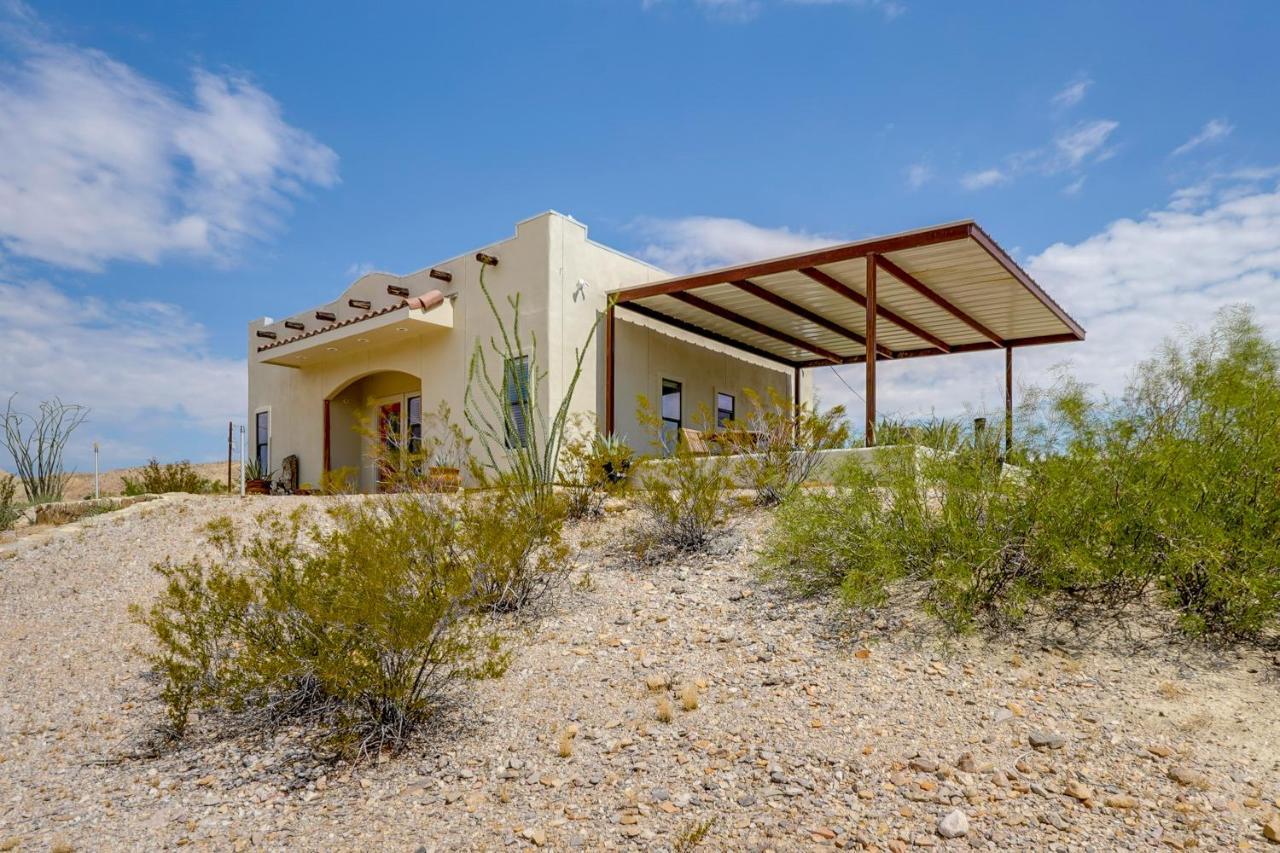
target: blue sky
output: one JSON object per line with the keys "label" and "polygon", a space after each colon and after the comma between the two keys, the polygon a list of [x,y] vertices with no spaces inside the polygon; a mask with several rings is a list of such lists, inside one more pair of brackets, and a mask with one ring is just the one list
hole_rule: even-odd
{"label": "blue sky", "polygon": [[[70,455],[84,466],[90,441],[101,439],[109,466],[150,456],[216,459],[228,418],[243,419],[245,322],[329,300],[365,268],[405,272],[510,234],[514,221],[552,207],[588,223],[592,237],[678,271],[961,218],[977,218],[1091,331],[1088,343],[1027,354],[1021,377],[1037,382],[1052,363],[1069,358],[1083,377],[1112,392],[1159,338],[1231,301],[1254,301],[1264,322],[1280,332],[1275,296],[1280,270],[1280,110],[1275,109],[1280,5],[1163,3],[1157,16],[1148,4],[970,4],[841,0],[566,0],[562,2],[387,4],[130,2],[0,3],[0,391],[26,409],[54,393],[94,408]],[[880,408],[904,414],[959,411],[999,400],[998,353],[886,366]],[[856,402],[859,372],[845,367],[852,392],[828,370],[816,377],[827,402]]]}

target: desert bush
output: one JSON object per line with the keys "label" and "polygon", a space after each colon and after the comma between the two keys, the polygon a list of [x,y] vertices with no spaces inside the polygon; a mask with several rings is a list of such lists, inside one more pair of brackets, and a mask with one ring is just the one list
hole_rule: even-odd
{"label": "desert bush", "polygon": [[838,587],[848,602],[861,606],[882,602],[895,582],[919,584],[926,607],[956,630],[1015,622],[1036,603],[1052,608],[1098,605],[1114,612],[1155,592],[1178,614],[1182,628],[1192,634],[1255,636],[1280,627],[1280,436],[1273,423],[1280,406],[1280,347],[1267,340],[1246,309],[1224,311],[1207,334],[1180,345],[1171,343],[1139,367],[1125,393],[1115,400],[1096,400],[1068,376],[1030,395],[1021,420],[1028,424],[1014,455],[1023,462],[1017,469],[1001,465],[996,442],[973,436],[948,453],[916,452],[892,456],[877,477],[849,470],[834,490],[802,496],[781,510],[764,559],[765,570],[805,594]]}
{"label": "desert bush", "polygon": [[65,469],[63,459],[65,448],[76,428],[86,420],[89,410],[84,406],[63,403],[59,398],[42,402],[36,415],[24,414],[13,409],[14,394],[9,398],[1,424],[3,435],[0,439],[13,460],[28,501],[34,504],[60,501],[72,473]]}
{"label": "desert bush", "polygon": [[751,389],[743,389],[748,405],[743,418],[724,425],[720,432],[729,450],[740,457],[739,464],[746,480],[755,491],[757,504],[764,506],[776,505],[788,497],[809,478],[821,457],[821,451],[845,446],[849,436],[844,407],[838,405],[822,413],[808,403],[797,406],[770,387],[764,397]]}
{"label": "desert bush", "polygon": [[595,430],[594,418],[581,412],[571,420],[563,448],[560,468],[562,484],[566,495],[566,517],[573,519],[592,518],[602,516],[605,500],[611,495],[623,491],[627,484],[633,457],[632,449],[618,436],[600,434]]}
{"label": "desert bush", "polygon": [[876,444],[882,446],[910,444],[945,452],[957,450],[963,442],[965,430],[961,419],[932,415],[928,418],[913,420],[901,418],[881,417],[875,427]]}
{"label": "desert bush", "polygon": [[199,494],[217,491],[218,485],[212,481],[201,476],[187,460],[161,465],[153,456],[135,479],[126,475],[122,476],[124,486],[123,493],[127,496],[176,492]]}
{"label": "desert bush", "polygon": [[257,534],[242,544],[226,519],[208,529],[218,557],[156,565],[167,587],[150,609],[135,611],[157,642],[150,659],[163,681],[162,695],[174,735],[185,733],[191,713],[202,710],[228,714],[238,727],[296,721],[322,722],[336,747],[355,757],[403,748],[441,709],[452,688],[464,680],[501,674],[507,662],[501,639],[473,608],[472,571],[467,558],[466,531],[446,502],[422,496],[398,495],[363,503],[345,503],[329,508],[327,520],[300,510],[288,517],[264,515]]}
{"label": "desert bush", "polygon": [[[704,550],[711,542],[726,522],[725,501],[731,482],[720,459],[696,454],[683,440],[679,440],[666,456],[649,459],[639,468],[637,505],[646,522],[634,538],[635,549],[643,555]],[[650,434],[653,447],[660,455],[665,447],[661,418],[646,397],[639,396],[637,418]],[[704,407],[690,422],[705,427],[712,422],[709,411]]]}
{"label": "desert bush", "polygon": [[10,475],[0,473],[0,531],[8,530],[12,528],[21,514],[18,507],[16,498],[17,478]]}
{"label": "desert bush", "polygon": [[462,542],[473,577],[476,605],[497,612],[510,612],[520,610],[541,600],[563,580],[569,570],[568,549],[563,540],[564,503],[554,498],[547,498],[535,512],[523,497],[521,487],[507,482],[513,474],[499,476],[494,487],[468,495],[458,510]]}

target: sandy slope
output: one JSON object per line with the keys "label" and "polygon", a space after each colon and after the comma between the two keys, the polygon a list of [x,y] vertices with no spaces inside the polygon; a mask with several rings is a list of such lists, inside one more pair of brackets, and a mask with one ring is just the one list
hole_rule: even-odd
{"label": "sandy slope", "polygon": [[[115,760],[159,714],[154,688],[131,649],[147,639],[127,615],[130,603],[150,601],[159,586],[149,564],[198,552],[201,525],[223,513],[247,528],[258,511],[324,498],[174,498],[93,519],[39,546],[18,544],[0,552],[0,834],[39,850],[60,839],[82,849],[157,849],[188,843],[202,849],[367,849],[670,848],[682,833],[713,819],[702,849],[904,848],[910,845],[1012,849],[1145,849],[1162,843],[1220,848],[1245,840],[1265,846],[1259,823],[1280,806],[1280,670],[1260,651],[1218,654],[1172,643],[1107,640],[1076,648],[1035,632],[995,646],[978,641],[942,647],[910,612],[888,614],[860,634],[826,604],[790,602],[752,580],[752,548],[768,517],[746,516],[716,553],[653,569],[619,558],[625,519],[584,527],[572,583],[542,618],[521,630],[517,657],[506,677],[479,685],[448,733],[399,759],[358,767],[318,765],[293,732],[194,744],[157,760]],[[673,686],[699,685],[700,708],[657,721],[652,676]],[[958,808],[970,824],[967,838],[945,841],[936,832],[938,819]],[[580,729],[570,759],[556,756],[557,733],[571,723]],[[1062,735],[1060,749],[1033,749],[1028,738],[1038,732]]]}

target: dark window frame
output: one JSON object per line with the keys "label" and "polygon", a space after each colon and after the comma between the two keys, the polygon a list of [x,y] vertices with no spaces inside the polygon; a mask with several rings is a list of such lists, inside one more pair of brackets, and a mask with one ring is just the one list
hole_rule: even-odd
{"label": "dark window frame", "polygon": [[[506,445],[509,449],[528,447],[528,419],[532,403],[532,395],[529,356],[523,355],[503,360],[503,370],[504,428]],[[517,363],[519,367],[519,375],[512,369]]]}
{"label": "dark window frame", "polygon": [[270,470],[270,425],[271,413],[268,408],[255,413],[255,445],[254,458],[258,464],[260,472],[264,474]]}
{"label": "dark window frame", "polygon": [[[660,385],[659,412],[661,420],[661,438],[668,451],[674,451],[680,440],[681,429],[683,428],[683,382],[678,380],[663,378]],[[677,410],[675,419],[667,417],[665,404],[669,393],[675,394],[677,402]]]}
{"label": "dark window frame", "polygon": [[[718,427],[724,427],[727,422],[736,420],[736,397],[735,395],[717,391],[715,400],[716,406],[716,423]],[[728,398],[728,407],[726,410],[722,405],[722,398]],[[727,411],[727,417],[724,415]]]}

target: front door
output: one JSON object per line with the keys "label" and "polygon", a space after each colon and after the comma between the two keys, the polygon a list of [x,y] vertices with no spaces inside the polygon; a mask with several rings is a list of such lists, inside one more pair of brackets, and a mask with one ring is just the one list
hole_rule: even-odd
{"label": "front door", "polygon": [[377,491],[382,492],[394,487],[402,460],[404,441],[403,397],[396,397],[379,402],[377,410],[377,432],[379,444],[377,456],[375,461],[377,474]]}

